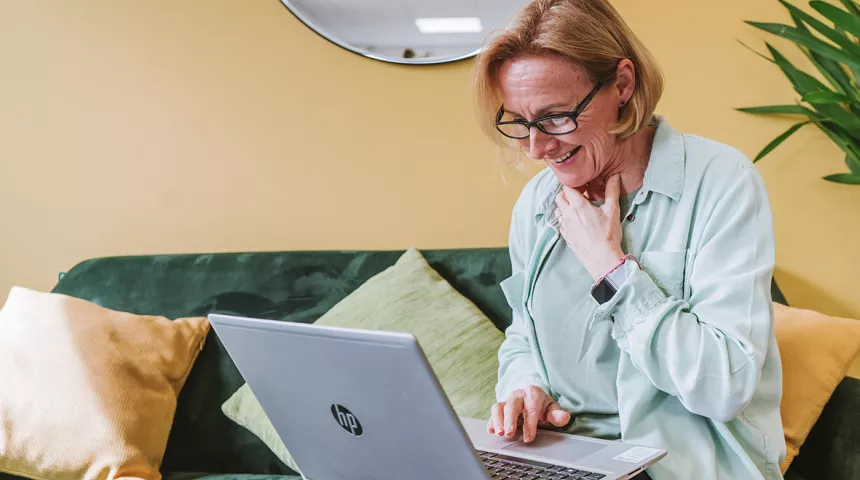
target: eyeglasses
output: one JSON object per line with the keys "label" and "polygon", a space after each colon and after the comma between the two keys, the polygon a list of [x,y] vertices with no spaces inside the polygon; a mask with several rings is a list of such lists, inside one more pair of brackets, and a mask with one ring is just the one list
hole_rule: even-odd
{"label": "eyeglasses", "polygon": [[588,105],[604,85],[604,81],[600,81],[594,88],[571,112],[549,115],[530,122],[524,121],[501,121],[505,112],[503,104],[496,115],[496,127],[498,131],[507,137],[515,139],[524,139],[530,137],[530,130],[533,125],[543,132],[552,135],[561,135],[570,133],[574,131],[578,128],[578,123],[577,118]]}

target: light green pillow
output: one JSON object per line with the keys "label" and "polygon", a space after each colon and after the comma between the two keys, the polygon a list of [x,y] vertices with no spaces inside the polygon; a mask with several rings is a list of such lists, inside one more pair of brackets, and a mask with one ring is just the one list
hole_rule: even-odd
{"label": "light green pillow", "polygon": [[[494,389],[497,379],[497,352],[505,335],[470,301],[455,290],[430,266],[419,252],[413,248],[405,252],[395,264],[370,279],[317,320],[315,324],[322,325],[409,333],[415,335],[457,414],[465,417],[486,418],[495,399]],[[227,417],[254,433],[287,465],[296,471],[300,471],[246,383],[222,405],[222,410]]]}

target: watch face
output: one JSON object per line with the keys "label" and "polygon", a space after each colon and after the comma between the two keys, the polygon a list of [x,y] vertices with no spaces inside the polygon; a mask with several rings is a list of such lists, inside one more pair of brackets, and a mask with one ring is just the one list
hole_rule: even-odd
{"label": "watch face", "polygon": [[592,295],[599,304],[604,304],[612,298],[616,292],[615,288],[605,279],[592,289]]}

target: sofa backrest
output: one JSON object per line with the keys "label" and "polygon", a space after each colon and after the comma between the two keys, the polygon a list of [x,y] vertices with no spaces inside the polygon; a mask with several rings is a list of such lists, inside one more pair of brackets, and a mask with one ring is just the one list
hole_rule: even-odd
{"label": "sofa backrest", "polygon": [[[314,321],[370,278],[393,264],[404,251],[293,251],[275,252],[117,257],[94,259],[82,262],[63,275],[53,291],[85,299],[109,308],[140,314],[161,315],[170,318],[204,315],[215,312],[307,323]],[[210,332],[209,337],[180,395],[173,427],[162,469],[166,471],[285,474],[291,472],[256,437],[227,419],[219,407],[243,383],[243,379],[214,333]],[[498,284],[512,273],[506,248],[422,250],[430,265],[457,290],[472,301],[502,330],[510,323],[510,310]],[[785,301],[774,284],[774,300]]]}

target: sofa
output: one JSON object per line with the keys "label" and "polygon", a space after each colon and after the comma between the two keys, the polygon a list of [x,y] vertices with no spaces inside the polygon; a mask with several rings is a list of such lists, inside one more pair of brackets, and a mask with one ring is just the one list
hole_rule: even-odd
{"label": "sofa", "polygon": [[[163,255],[101,258],[86,260],[60,275],[53,292],[78,297],[115,310],[173,318],[202,315],[215,312],[307,323],[311,323],[374,275],[393,264],[403,251],[293,251],[275,252]],[[220,407],[244,382],[214,331],[210,333],[181,393],[161,470],[166,480],[261,480],[265,479],[296,480],[301,479],[283,463],[256,437],[224,416]],[[846,377],[835,391],[785,477],[790,480],[847,480],[860,478],[860,380]],[[421,252],[436,271],[481,310],[502,330],[510,323],[510,311],[498,283],[511,274],[507,248],[425,250]],[[788,304],[775,282],[772,286],[773,301]],[[0,473],[0,480],[20,478]]]}

